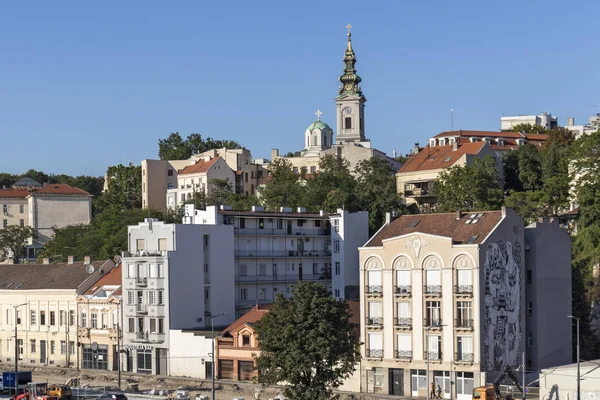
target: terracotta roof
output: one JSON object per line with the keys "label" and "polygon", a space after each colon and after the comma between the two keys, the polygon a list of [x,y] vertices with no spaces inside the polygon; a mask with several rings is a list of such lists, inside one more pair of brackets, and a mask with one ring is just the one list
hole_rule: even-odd
{"label": "terracotta roof", "polygon": [[[470,212],[462,213],[461,218],[457,220],[457,213],[422,214],[410,215],[404,215],[395,220],[381,230],[367,243],[365,247],[379,247],[383,245],[383,240],[413,233],[422,233],[435,235],[452,238],[454,244],[463,244],[468,243],[478,244],[482,242],[502,218],[503,213],[500,209],[496,211],[490,211]],[[473,215],[478,215],[483,214],[476,223],[464,223]]]}
{"label": "terracotta roof", "polygon": [[[122,285],[122,263],[120,263],[112,269],[107,273],[99,280],[95,283],[93,287],[86,291],[84,294],[88,295],[92,295],[103,287],[109,285],[113,286]],[[117,294],[115,290],[113,295]],[[120,286],[118,290],[119,291],[121,290]]]}
{"label": "terracotta roof", "polygon": [[[498,139],[503,139],[503,145],[498,144],[495,140],[490,141],[491,148],[498,151],[506,151],[517,150],[520,146],[517,142],[517,138],[498,137]],[[533,145],[541,149],[542,143],[546,142],[547,138],[535,138],[533,139],[525,139],[525,143]],[[471,143],[468,137],[461,137],[457,140],[459,144],[466,144]],[[528,135],[531,136],[547,136],[545,135]]]}
{"label": "terracotta roof", "polygon": [[466,154],[470,154],[474,155],[479,153],[486,144],[485,140],[477,142],[460,144],[455,151],[452,145],[442,146],[424,147],[419,153],[411,155],[406,161],[397,173],[399,174],[409,172],[424,170],[442,169],[451,167],[459,158]]}
{"label": "terracotta roof", "polygon": [[462,130],[458,130],[454,131],[446,131],[438,134],[433,138],[446,137],[475,137],[506,138],[523,138],[533,140],[540,140],[544,141],[548,139],[548,135],[544,134],[527,134],[519,132],[486,131]]}
{"label": "terracotta roof", "polygon": [[26,189],[18,189],[8,188],[6,189],[0,189],[0,198],[25,198],[30,194],[33,192]]}
{"label": "terracotta roof", "polygon": [[[76,289],[87,279],[91,276],[87,271],[84,262],[75,262],[72,264],[63,263],[47,264],[0,264],[0,291],[5,290],[25,290],[48,289]],[[96,276],[99,267],[104,265],[107,261],[95,261],[91,263],[96,270]]]}
{"label": "terracotta roof", "polygon": [[179,171],[179,174],[185,174],[202,173],[207,171],[222,157],[216,157],[207,161],[203,160],[198,160],[195,164],[186,166],[186,167]]}
{"label": "terracotta roof", "polygon": [[256,322],[261,319],[263,315],[267,313],[271,307],[270,303],[263,305],[258,305],[252,308],[251,310],[244,314],[225,329],[222,332],[223,336],[228,333],[242,325],[246,323],[251,324]]}
{"label": "terracotta roof", "polygon": [[64,184],[49,184],[41,188],[23,189],[0,189],[0,198],[25,198],[30,195],[73,195],[92,196],[89,193],[81,189]]}

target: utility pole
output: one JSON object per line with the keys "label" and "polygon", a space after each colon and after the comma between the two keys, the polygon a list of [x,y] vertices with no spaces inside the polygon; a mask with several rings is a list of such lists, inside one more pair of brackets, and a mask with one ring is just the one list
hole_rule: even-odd
{"label": "utility pole", "polygon": [[221,313],[219,314],[210,316],[211,322],[212,351],[211,356],[211,370],[212,368],[211,375],[211,400],[215,400],[215,348],[214,341],[215,343],[214,326],[214,319],[220,316],[225,315],[225,313]]}
{"label": "utility pole", "polygon": [[526,374],[525,357],[525,351],[523,351],[522,356],[522,379],[523,385],[522,383],[523,395],[523,400],[526,400],[527,385],[526,384],[525,378]]}
{"label": "utility pole", "polygon": [[580,334],[579,327],[580,319],[571,315],[566,318],[574,319],[576,322],[577,346],[576,344],[577,369],[577,400],[581,400],[580,373]]}
{"label": "utility pole", "polygon": [[15,320],[14,322],[15,326],[14,330],[15,342],[15,368],[14,377],[15,399],[18,394],[18,354],[19,351],[18,346],[18,333],[17,329],[18,323],[17,325],[18,319],[18,309],[19,307],[27,305],[28,303],[27,302],[16,306],[14,306],[15,310]]}
{"label": "utility pole", "polygon": [[120,325],[121,324],[117,323],[117,352],[116,357],[117,355],[118,371],[118,387],[121,388],[121,334]]}

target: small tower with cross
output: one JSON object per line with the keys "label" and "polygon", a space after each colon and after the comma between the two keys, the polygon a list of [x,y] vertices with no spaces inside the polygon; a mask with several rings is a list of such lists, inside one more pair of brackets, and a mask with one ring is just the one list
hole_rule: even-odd
{"label": "small tower with cross", "polygon": [[325,122],[321,120],[322,113],[321,110],[317,110],[315,114],[317,116],[317,120],[310,125],[305,131],[305,146],[301,156],[314,156],[319,155],[320,151],[330,148],[333,144],[333,130]]}

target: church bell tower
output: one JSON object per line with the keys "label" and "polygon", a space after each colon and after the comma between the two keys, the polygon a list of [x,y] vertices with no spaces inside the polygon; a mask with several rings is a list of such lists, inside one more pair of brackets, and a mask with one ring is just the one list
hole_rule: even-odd
{"label": "church bell tower", "polygon": [[366,141],[364,130],[364,107],[366,100],[359,85],[362,79],[356,74],[355,64],[356,59],[351,40],[351,26],[349,23],[346,28],[348,29],[348,37],[347,48],[343,59],[345,66],[344,73],[339,79],[341,83],[338,96],[336,98],[337,128],[336,143],[340,144],[352,142],[361,142]]}

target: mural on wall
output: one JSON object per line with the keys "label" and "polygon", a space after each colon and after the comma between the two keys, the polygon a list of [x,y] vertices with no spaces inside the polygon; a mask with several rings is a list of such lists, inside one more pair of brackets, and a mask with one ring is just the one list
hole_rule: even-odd
{"label": "mural on wall", "polygon": [[484,370],[490,371],[494,370],[499,371],[508,366],[512,367],[519,364],[521,359],[522,334],[521,319],[521,244],[508,241],[488,244],[486,250],[485,267],[485,280],[484,319],[485,323],[484,340],[484,357],[482,361]]}

